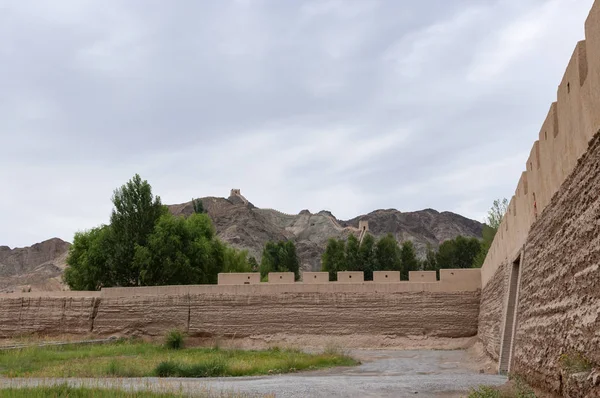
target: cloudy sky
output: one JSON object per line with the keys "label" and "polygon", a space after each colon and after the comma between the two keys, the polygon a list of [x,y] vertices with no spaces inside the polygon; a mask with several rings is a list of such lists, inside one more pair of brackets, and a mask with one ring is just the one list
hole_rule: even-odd
{"label": "cloudy sky", "polygon": [[109,221],[112,191],[136,173],[147,179],[166,204],[179,203],[201,196],[228,196],[230,188],[239,188],[254,205],[293,213],[326,209],[344,220],[382,207],[408,211],[431,207],[482,220],[494,198],[511,196],[576,42],[584,38],[583,24],[594,0],[285,0],[93,0],[0,0],[0,245],[25,246],[55,236],[71,241],[73,233]]}

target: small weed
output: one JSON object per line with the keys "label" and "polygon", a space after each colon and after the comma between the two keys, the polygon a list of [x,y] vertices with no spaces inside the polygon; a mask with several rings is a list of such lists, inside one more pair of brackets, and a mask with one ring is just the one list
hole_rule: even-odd
{"label": "small weed", "polygon": [[184,337],[183,333],[178,330],[171,330],[167,335],[165,339],[165,346],[169,349],[178,350],[183,348],[184,346]]}

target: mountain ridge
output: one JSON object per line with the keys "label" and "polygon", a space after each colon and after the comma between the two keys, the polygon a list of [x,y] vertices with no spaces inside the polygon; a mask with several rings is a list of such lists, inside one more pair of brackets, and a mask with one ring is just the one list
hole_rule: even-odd
{"label": "mountain ridge", "polygon": [[[390,233],[400,242],[409,240],[414,243],[419,257],[423,258],[428,247],[436,248],[444,241],[460,235],[481,238],[483,224],[449,211],[440,212],[431,208],[410,212],[402,212],[395,209],[380,209],[346,220],[337,219],[331,211],[325,209],[313,214],[305,209],[296,214],[287,214],[274,209],[263,209],[255,206],[235,190],[237,194],[233,192],[228,198],[216,197],[201,198],[204,208],[214,225],[220,239],[237,248],[246,250],[259,261],[266,241],[292,240],[296,245],[301,267],[305,271],[320,270],[321,258],[329,238],[346,239],[352,234],[359,236],[359,221],[368,221],[369,233],[378,238]],[[0,292],[19,291],[23,289],[44,290],[60,290],[65,288],[61,280],[70,244],[57,237],[27,247],[11,249],[7,246],[0,246]],[[173,215],[186,217],[194,213],[194,204],[190,201],[166,206]]]}

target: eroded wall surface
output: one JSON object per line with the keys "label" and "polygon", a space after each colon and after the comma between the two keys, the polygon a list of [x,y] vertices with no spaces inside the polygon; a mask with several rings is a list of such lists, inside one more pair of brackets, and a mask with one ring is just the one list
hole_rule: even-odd
{"label": "eroded wall surface", "polygon": [[100,301],[99,297],[7,297],[0,299],[0,337],[15,337],[34,333],[54,335],[67,334],[86,334],[92,332],[93,319]]}
{"label": "eroded wall surface", "polygon": [[482,290],[478,328],[478,334],[484,345],[484,348],[491,357],[497,361],[499,360],[501,342],[502,334],[504,301],[506,293],[508,278],[508,268],[506,264],[502,264],[496,271],[496,273],[490,280]]}
{"label": "eroded wall surface", "polygon": [[482,287],[478,334],[488,354],[499,360],[507,311],[509,275],[515,261],[522,255],[518,293],[517,316],[509,372],[522,375],[531,385],[569,397],[600,396],[600,368],[580,379],[569,374],[559,364],[560,355],[584,355],[598,367],[600,360],[600,142],[600,0],[596,0],[585,23],[585,41],[578,42],[557,91],[557,101],[552,104],[533,147],[512,199],[481,270]]}
{"label": "eroded wall surface", "polygon": [[314,291],[308,291],[306,286],[297,286],[296,291],[272,293],[276,287],[240,286],[226,287],[229,294],[209,289],[190,290],[186,293],[160,294],[143,293],[137,294],[127,290],[115,290],[103,297],[80,298],[56,297],[27,299],[10,297],[0,298],[0,338],[30,333],[53,334],[79,334],[163,336],[169,329],[178,328],[196,336],[228,336],[242,337],[280,333],[315,335],[342,335],[349,334],[410,336],[419,335],[450,337],[476,336],[480,294],[479,290],[459,292],[398,290],[397,284],[367,285],[354,290],[351,285],[340,284],[337,292],[313,284]]}
{"label": "eroded wall surface", "polygon": [[[600,131],[591,143],[590,148],[581,160],[573,173],[565,182],[546,209],[542,217],[533,225],[525,247],[522,269],[514,353],[512,371],[524,376],[535,386],[550,388],[555,392],[560,392],[566,379],[561,373],[559,359],[562,354],[581,353],[596,364],[600,364],[600,143]],[[595,391],[600,397],[600,384]],[[490,291],[483,294],[489,296]]]}

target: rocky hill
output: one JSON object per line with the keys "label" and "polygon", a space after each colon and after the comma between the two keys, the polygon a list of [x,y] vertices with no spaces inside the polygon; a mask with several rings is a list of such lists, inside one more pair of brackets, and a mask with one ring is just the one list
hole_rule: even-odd
{"label": "rocky hill", "polygon": [[66,265],[66,258],[70,244],[58,238],[54,238],[28,247],[11,249],[6,246],[0,246],[0,292],[20,291],[25,288],[35,290],[61,290],[63,285],[61,279],[62,273]]}
{"label": "rocky hill", "polygon": [[[236,190],[229,198],[206,197],[202,199],[203,205],[215,226],[219,237],[224,241],[238,248],[247,250],[260,261],[263,246],[267,242],[288,239],[295,242],[303,270],[320,270],[321,264],[320,258],[330,237],[346,239],[351,234],[359,236],[358,221],[367,221],[370,233],[377,237],[392,233],[400,243],[409,239],[414,242],[419,255],[423,257],[428,245],[436,249],[441,242],[460,235],[480,238],[482,233],[482,224],[450,212],[440,212],[430,209],[413,212],[402,212],[393,209],[379,210],[345,221],[339,220],[327,210],[313,214],[306,209],[295,215],[283,213],[273,209],[258,209]],[[55,238],[29,247],[12,249],[0,245],[0,292],[15,291],[30,287],[34,290],[59,290],[63,288],[61,278],[70,244]],[[174,215],[190,216],[193,212],[192,201],[181,204],[167,206]]]}
{"label": "rocky hill", "polygon": [[[435,249],[445,240],[452,239],[460,235],[481,238],[483,224],[451,212],[438,212],[432,209],[413,212],[401,212],[395,209],[379,210],[345,221],[339,220],[327,210],[313,214],[306,209],[295,215],[285,214],[273,209],[259,209],[240,195],[234,194],[227,199],[212,197],[202,198],[203,206],[214,223],[220,238],[236,247],[246,249],[259,260],[264,244],[269,240],[290,239],[296,243],[302,269],[307,270],[320,270],[320,259],[329,238],[347,238],[350,234],[359,235],[359,220],[367,221],[370,233],[377,237],[390,233],[400,242],[412,240],[420,257],[424,257],[428,244]],[[193,213],[193,205],[191,201],[183,204],[168,206],[172,214],[188,216]]]}

